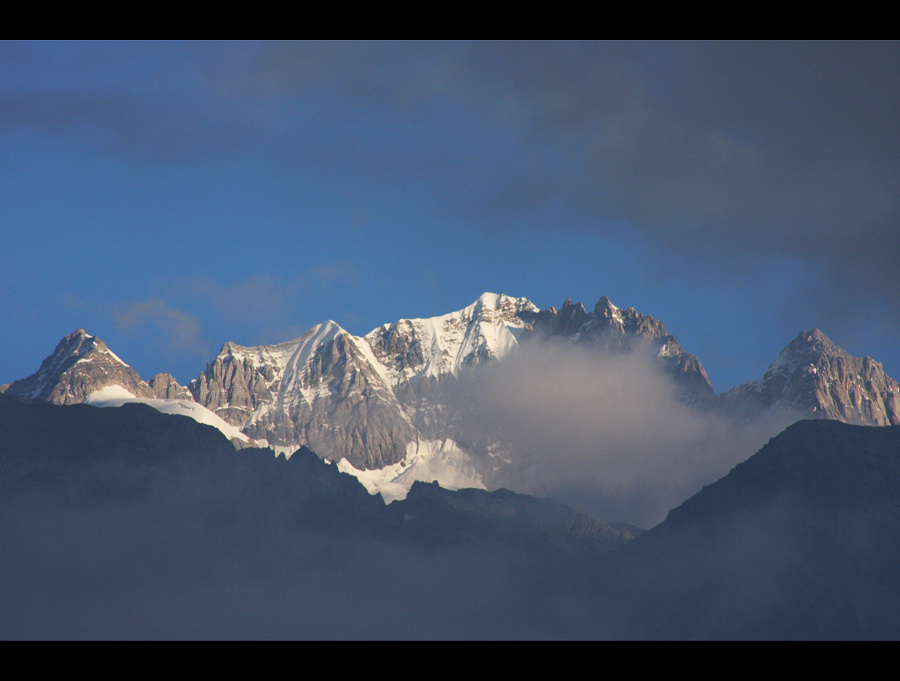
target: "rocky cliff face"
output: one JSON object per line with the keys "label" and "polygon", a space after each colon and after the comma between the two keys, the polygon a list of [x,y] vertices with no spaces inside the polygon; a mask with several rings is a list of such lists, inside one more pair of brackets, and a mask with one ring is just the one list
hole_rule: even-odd
{"label": "rocky cliff face", "polygon": [[165,373],[160,373],[155,376],[149,381],[148,385],[156,399],[182,399],[193,400],[193,397],[187,387],[181,386],[171,374]]}
{"label": "rocky cliff face", "polygon": [[881,364],[871,358],[855,358],[835,344],[817,328],[800,334],[781,352],[760,381],[743,384],[722,395],[721,400],[726,409],[749,415],[764,409],[787,408],[796,410],[802,417],[832,419],[848,423],[880,426],[900,424],[900,383],[885,374]]}
{"label": "rocky cliff face", "polygon": [[302,338],[275,346],[244,347],[227,342],[219,355],[189,387],[195,399],[230,423],[243,428],[252,437],[267,440],[270,444],[290,450],[305,444],[324,457],[331,459],[346,458],[359,468],[380,468],[405,458],[407,444],[416,438],[415,432],[367,345],[332,322],[312,327]]}
{"label": "rocky cliff face", "polygon": [[195,401],[212,410],[227,422],[238,427],[243,427],[256,409],[274,403],[285,365],[299,344],[299,340],[272,346],[245,347],[229,342],[224,344],[218,356],[208,364],[204,372],[187,386]]}
{"label": "rocky cliff face", "polygon": [[406,455],[407,444],[416,439],[415,431],[364,341],[353,337],[332,321],[309,331],[285,368],[275,404],[255,412],[244,429],[261,437],[271,437],[280,444],[304,443],[322,456],[332,459],[345,458],[358,468],[367,469],[380,468],[401,461]]}
{"label": "rocky cliff face", "polygon": [[108,386],[119,385],[138,397],[154,398],[154,392],[135,371],[110,351],[101,340],[88,334],[81,328],[61,340],[53,353],[43,361],[38,372],[9,385],[5,394],[43,400],[60,405],[81,403],[90,394]]}

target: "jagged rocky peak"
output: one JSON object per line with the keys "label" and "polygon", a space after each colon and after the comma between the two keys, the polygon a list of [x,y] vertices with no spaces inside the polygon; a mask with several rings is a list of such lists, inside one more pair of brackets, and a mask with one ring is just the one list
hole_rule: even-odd
{"label": "jagged rocky peak", "polygon": [[243,427],[255,409],[275,401],[282,373],[289,357],[294,353],[300,339],[277,345],[248,347],[231,342],[224,343],[217,357],[209,363],[199,377],[191,381],[188,388],[194,400],[213,411],[231,425]]}
{"label": "jagged rocky peak", "polygon": [[865,425],[900,425],[900,383],[885,374],[881,364],[870,357],[856,358],[832,341],[819,329],[802,332],[783,349],[769,367],[761,380],[740,385],[722,396],[722,402],[728,408],[752,413],[761,409],[790,408],[809,418],[825,418]]}
{"label": "jagged rocky peak", "polygon": [[557,316],[558,320],[557,333],[561,331],[569,335],[575,333],[584,324],[588,317],[585,307],[581,302],[575,304],[567,296]]}
{"label": "jagged rocky peak", "polygon": [[662,355],[674,356],[682,352],[675,337],[669,334],[661,322],[653,317],[639,313],[633,306],[624,310],[617,307],[604,295],[595,306],[591,322],[583,330],[583,335],[596,339],[603,338],[608,348],[632,350],[632,340],[653,341]]}
{"label": "jagged rocky peak", "polygon": [[640,348],[652,351],[681,388],[683,400],[692,403],[711,405],[715,400],[715,395],[706,372],[697,358],[683,350],[675,337],[668,333],[662,323],[650,316],[641,314],[631,307],[624,310],[614,305],[607,296],[602,296],[589,314],[581,303],[572,303],[571,299],[567,297],[558,313],[555,308],[548,308],[533,316],[529,331],[521,337],[523,341],[534,338],[566,340],[588,346],[615,352],[630,352]]}
{"label": "jagged rocky peak", "polygon": [[813,344],[820,344],[824,347],[833,348],[838,348],[820,329],[815,328],[810,331],[802,332],[799,335],[797,340],[804,340],[808,343]]}
{"label": "jagged rocky peak", "polygon": [[594,311],[595,316],[610,319],[617,319],[621,320],[621,310],[611,303],[610,299],[606,296],[602,296],[595,306]]}
{"label": "jagged rocky peak", "polygon": [[345,458],[357,469],[382,468],[402,460],[406,456],[407,445],[417,437],[414,428],[400,406],[384,368],[378,364],[365,340],[351,335],[332,321],[314,327],[298,341],[293,352],[285,362],[274,403],[255,410],[244,431],[255,437],[262,437],[279,446],[306,444],[321,456],[333,460]]}
{"label": "jagged rocky peak", "polygon": [[302,337],[281,344],[247,347],[232,343],[224,344],[219,354],[190,386],[195,399],[232,425],[240,427],[251,437],[265,439],[272,445],[290,451],[307,444],[320,455],[333,460],[348,459],[356,468],[381,468],[405,457],[407,444],[417,436],[391,390],[385,369],[379,365],[365,341],[350,334],[334,321],[312,326]]}
{"label": "jagged rocky peak", "polygon": [[771,367],[779,368],[794,361],[805,359],[816,360],[824,354],[850,356],[847,352],[835,344],[820,330],[816,328],[810,331],[803,331],[782,350]]}
{"label": "jagged rocky peak", "polygon": [[10,385],[6,392],[11,395],[44,400],[57,404],[73,404],[83,402],[88,395],[107,386],[119,385],[138,397],[154,397],[153,392],[137,373],[117,356],[98,338],[80,328],[62,339],[52,354],[43,361],[39,370],[27,378],[16,381]]}
{"label": "jagged rocky peak", "polygon": [[470,308],[473,312],[472,317],[489,315],[493,319],[508,323],[521,324],[523,313],[528,314],[538,312],[538,308],[527,298],[516,298],[501,294],[497,294],[486,292],[480,296]]}
{"label": "jagged rocky peak", "polygon": [[176,399],[193,400],[193,397],[188,388],[179,384],[177,380],[171,374],[165,373],[160,373],[149,380],[148,384],[154,396],[158,399]]}

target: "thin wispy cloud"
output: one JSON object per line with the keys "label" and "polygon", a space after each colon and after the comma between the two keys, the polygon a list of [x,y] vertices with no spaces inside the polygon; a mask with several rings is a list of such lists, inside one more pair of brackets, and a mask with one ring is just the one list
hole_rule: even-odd
{"label": "thin wispy cloud", "polygon": [[143,333],[150,331],[167,352],[172,354],[183,353],[194,354],[206,352],[206,347],[203,342],[200,322],[197,316],[189,312],[174,308],[161,298],[154,297],[144,300],[134,301],[111,308],[112,316],[119,331],[125,334]]}
{"label": "thin wispy cloud", "polygon": [[335,263],[316,266],[288,277],[264,273],[224,281],[205,275],[177,279],[169,284],[169,296],[193,308],[199,305],[205,309],[214,311],[223,323],[230,325],[233,330],[261,342],[274,342],[274,338],[265,337],[272,329],[285,327],[284,322],[293,318],[297,309],[302,308],[310,297],[324,294],[333,286],[345,286],[354,280],[354,267],[348,263]]}

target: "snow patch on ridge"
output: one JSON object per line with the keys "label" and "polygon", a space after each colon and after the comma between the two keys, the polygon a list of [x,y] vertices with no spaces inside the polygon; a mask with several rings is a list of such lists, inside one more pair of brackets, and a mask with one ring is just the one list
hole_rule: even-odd
{"label": "snow patch on ridge", "polygon": [[255,444],[251,439],[237,428],[230,425],[210,410],[195,402],[188,400],[138,398],[126,389],[118,385],[110,385],[90,394],[83,402],[98,407],[118,407],[128,403],[139,403],[146,404],[163,413],[184,415],[192,418],[197,422],[215,427],[230,439],[236,439],[248,444]]}
{"label": "snow patch on ridge", "polygon": [[285,397],[299,392],[305,400],[311,407],[317,394],[328,395],[327,386],[320,386],[318,390],[308,390],[305,386],[309,383],[307,365],[318,349],[326,343],[333,342],[338,335],[348,333],[332,320],[313,327],[301,338],[290,358],[285,364],[278,397],[279,408],[284,409]]}
{"label": "snow patch on ridge", "polygon": [[454,490],[466,488],[487,489],[483,483],[480,474],[472,463],[470,455],[451,439],[444,440],[422,440],[410,442],[407,446],[407,455],[404,461],[381,469],[371,470],[358,470],[344,458],[337,463],[339,471],[355,476],[371,495],[380,493],[386,503],[405,499],[414,482],[437,482],[446,489]]}
{"label": "snow patch on ridge", "polygon": [[100,349],[105,352],[111,356],[115,360],[124,366],[131,367],[119,357],[111,350],[107,346]]}

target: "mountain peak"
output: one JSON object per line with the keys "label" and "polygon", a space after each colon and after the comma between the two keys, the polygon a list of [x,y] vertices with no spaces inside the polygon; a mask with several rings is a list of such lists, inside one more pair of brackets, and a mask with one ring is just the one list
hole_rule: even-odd
{"label": "mountain peak", "polygon": [[819,329],[815,328],[809,331],[803,331],[788,344],[779,354],[767,371],[782,374],[792,373],[798,366],[808,364],[818,364],[824,356],[829,358],[840,357],[852,359],[851,355],[835,343]]}
{"label": "mountain peak", "polygon": [[110,385],[118,385],[141,397],[153,397],[152,392],[140,376],[114,353],[98,338],[89,334],[81,327],[63,337],[51,355],[44,359],[39,370],[27,378],[16,381],[8,387],[7,393],[33,399],[40,399],[59,404],[70,404],[82,402],[91,392]]}
{"label": "mountain peak", "polygon": [[594,307],[594,314],[603,318],[609,318],[620,317],[620,309],[611,303],[610,299],[606,296],[602,296]]}
{"label": "mountain peak", "polygon": [[843,352],[843,350],[838,346],[823,332],[819,328],[815,328],[809,331],[802,331],[793,342],[799,345],[802,344],[812,346],[818,349],[830,351],[838,351]]}
{"label": "mountain peak", "polygon": [[761,380],[740,385],[723,395],[724,404],[739,405],[744,402],[742,409],[785,407],[798,410],[809,418],[825,418],[869,425],[900,425],[900,384],[885,374],[881,365],[870,358],[856,358],[833,342],[819,329],[802,332],[781,351],[772,363]]}
{"label": "mountain peak", "polygon": [[479,302],[495,305],[501,301],[499,300],[509,298],[504,294],[497,294],[490,292],[483,292],[476,301]]}
{"label": "mountain peak", "polygon": [[[465,308],[464,311],[469,312],[476,313],[483,310],[487,310],[495,312],[507,313],[515,315],[524,310],[530,310],[537,311],[537,307],[525,298],[515,298],[502,293],[498,294],[489,292],[485,292],[473,303]],[[453,315],[457,313],[449,313]]]}

